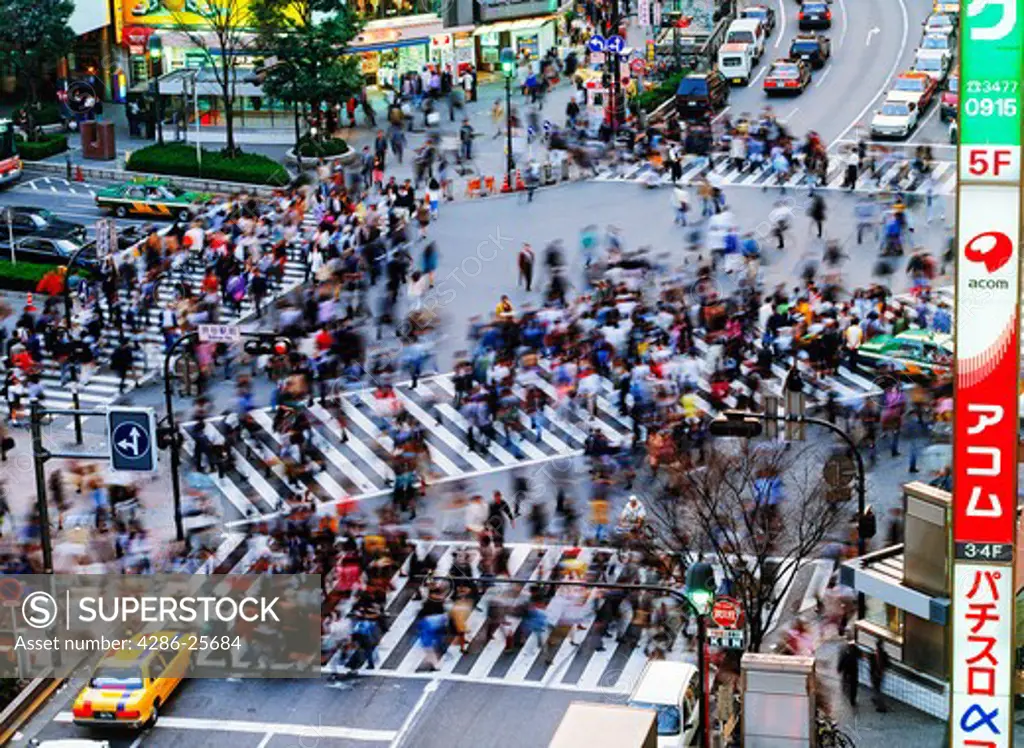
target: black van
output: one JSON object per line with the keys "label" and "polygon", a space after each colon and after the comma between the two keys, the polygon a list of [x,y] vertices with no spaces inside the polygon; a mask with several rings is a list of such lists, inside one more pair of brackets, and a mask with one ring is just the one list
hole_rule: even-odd
{"label": "black van", "polygon": [[716,70],[708,73],[694,74],[689,75],[681,80],[676,92],[676,109],[678,116],[682,119],[706,119],[712,116],[713,112],[723,107],[728,103],[729,87],[723,75]]}

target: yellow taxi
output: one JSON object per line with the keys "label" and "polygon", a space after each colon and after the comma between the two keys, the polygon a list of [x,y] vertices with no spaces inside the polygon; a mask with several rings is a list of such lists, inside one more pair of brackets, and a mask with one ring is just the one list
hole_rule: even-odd
{"label": "yellow taxi", "polygon": [[125,726],[134,728],[154,726],[158,718],[160,709],[182,681],[188,669],[190,651],[187,644],[182,643],[180,649],[166,643],[181,640],[181,632],[161,631],[139,635],[133,638],[133,648],[109,651],[100,662],[88,684],[77,696],[72,711],[75,724],[86,726]]}

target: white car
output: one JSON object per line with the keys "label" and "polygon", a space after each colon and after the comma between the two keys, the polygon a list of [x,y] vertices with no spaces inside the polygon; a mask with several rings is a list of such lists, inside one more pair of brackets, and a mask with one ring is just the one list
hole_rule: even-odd
{"label": "white car", "polygon": [[951,16],[946,14],[933,12],[924,23],[924,34],[941,34],[947,36],[955,36],[957,28],[955,22]]}
{"label": "white car", "polygon": [[657,713],[658,748],[683,748],[693,745],[699,716],[697,712],[698,707],[699,679],[697,670],[692,664],[675,661],[651,660],[646,666],[627,703],[631,707],[651,710]]}
{"label": "white car", "polygon": [[871,135],[875,138],[887,138],[902,139],[908,137],[917,124],[919,113],[917,106],[912,102],[899,99],[887,98],[880,109],[876,111],[870,125]]}
{"label": "white car", "polygon": [[912,70],[925,73],[938,82],[942,82],[947,77],[951,65],[952,57],[948,51],[924,49],[919,49],[916,55]]}
{"label": "white car", "polygon": [[923,36],[919,50],[939,50],[952,54],[955,46],[955,42],[950,35],[938,33],[930,33]]}

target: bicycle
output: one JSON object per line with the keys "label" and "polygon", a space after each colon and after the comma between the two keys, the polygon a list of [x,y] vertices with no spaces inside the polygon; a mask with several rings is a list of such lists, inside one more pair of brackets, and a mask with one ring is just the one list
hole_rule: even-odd
{"label": "bicycle", "polygon": [[855,743],[849,736],[839,729],[835,721],[829,717],[819,714],[816,718],[816,722],[817,744],[818,748],[855,748]]}

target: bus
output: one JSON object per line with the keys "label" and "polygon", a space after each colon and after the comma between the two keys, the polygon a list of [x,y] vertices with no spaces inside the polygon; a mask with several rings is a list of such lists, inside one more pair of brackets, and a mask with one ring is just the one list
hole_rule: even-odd
{"label": "bus", "polygon": [[0,119],[0,186],[17,181],[22,176],[22,162],[18,154],[15,139],[15,132],[14,123],[7,119]]}

